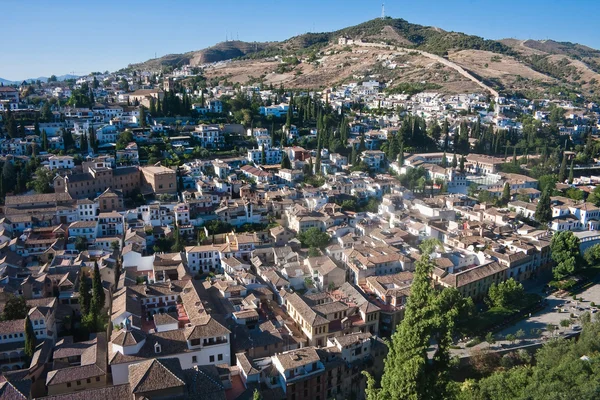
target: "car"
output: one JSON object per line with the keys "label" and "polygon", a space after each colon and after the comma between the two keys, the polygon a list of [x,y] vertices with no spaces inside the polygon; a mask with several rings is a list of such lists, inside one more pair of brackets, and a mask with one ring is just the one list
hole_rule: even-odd
{"label": "car", "polygon": [[579,325],[573,325],[572,328],[573,331],[579,331],[583,328]]}

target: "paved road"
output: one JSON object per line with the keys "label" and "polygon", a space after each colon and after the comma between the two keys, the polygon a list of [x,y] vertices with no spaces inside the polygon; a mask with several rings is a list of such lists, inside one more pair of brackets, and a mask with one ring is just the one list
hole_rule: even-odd
{"label": "paved road", "polygon": [[[576,317],[573,323],[569,328],[560,327],[560,321],[570,318],[571,313],[577,316],[587,311],[591,311],[591,302],[600,305],[600,284],[595,284],[577,296],[578,299],[583,297],[583,301],[575,301],[570,297],[563,299],[550,295],[546,297],[547,305],[544,309],[495,334],[497,341],[492,349],[500,349],[503,345],[506,347],[517,347],[519,342],[521,345],[537,343],[544,340],[553,335],[558,336],[567,335],[576,331],[572,327],[578,324]],[[478,345],[467,349],[464,342],[459,344],[462,349],[453,349],[452,354],[462,357],[469,355],[474,350],[481,350],[491,348],[487,342],[483,342]],[[509,334],[513,334],[522,329],[525,333],[524,338],[513,344],[503,339]],[[544,286],[541,282],[528,284],[528,291],[539,293]],[[548,324],[552,324],[559,327],[554,333],[547,331]],[[531,331],[542,330],[540,335]],[[583,307],[583,311],[578,309]],[[481,336],[485,336],[484,332]]]}

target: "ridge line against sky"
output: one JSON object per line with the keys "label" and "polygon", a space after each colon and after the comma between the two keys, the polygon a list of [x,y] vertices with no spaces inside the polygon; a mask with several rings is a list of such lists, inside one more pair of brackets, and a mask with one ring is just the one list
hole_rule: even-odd
{"label": "ridge line against sky", "polygon": [[[0,51],[0,78],[17,81],[44,76],[70,74],[85,75],[93,71],[117,70],[130,64],[169,54],[200,50],[229,38],[247,41],[280,41],[302,33],[334,31],[381,16],[381,1],[367,0],[307,0],[300,2],[286,2],[267,0],[260,2],[225,0],[215,3],[194,0],[146,1],[137,0],[93,2],[70,0],[47,1],[43,0],[3,0],[0,4],[0,12],[3,16],[3,31],[11,33]],[[600,0],[580,0],[573,2],[554,0],[506,0],[499,2],[484,0],[437,0],[414,2],[401,0],[385,2],[386,15],[422,25],[437,26],[443,29],[481,36],[487,39],[501,39],[506,38],[566,41],[579,43],[595,48],[600,48],[600,32],[596,27],[596,17],[600,12]]]}

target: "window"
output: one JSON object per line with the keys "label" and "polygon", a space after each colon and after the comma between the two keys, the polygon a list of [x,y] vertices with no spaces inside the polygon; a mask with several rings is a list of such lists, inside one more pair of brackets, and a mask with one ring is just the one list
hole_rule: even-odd
{"label": "window", "polygon": [[91,379],[89,377],[87,380],[87,383],[91,383]]}
{"label": "window", "polygon": [[81,385],[81,381],[79,380],[77,380],[76,383],[79,387]]}
{"label": "window", "polygon": [[197,356],[192,356],[192,363],[197,363]]}
{"label": "window", "polygon": [[218,361],[222,361],[223,359],[223,355],[222,354],[218,354]]}
{"label": "window", "polygon": [[99,382],[100,381],[100,377],[96,377],[96,382]]}
{"label": "window", "polygon": [[67,387],[71,387],[71,382],[67,382]]}
{"label": "window", "polygon": [[209,358],[209,362],[214,362],[215,360],[214,355],[211,355]]}

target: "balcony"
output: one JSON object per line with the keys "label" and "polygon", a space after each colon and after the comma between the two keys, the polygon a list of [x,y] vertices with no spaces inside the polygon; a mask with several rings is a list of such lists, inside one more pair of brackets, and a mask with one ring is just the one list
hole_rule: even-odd
{"label": "balcony", "polygon": [[203,347],[206,347],[215,345],[219,345],[228,343],[228,340],[223,338],[218,338],[220,339],[214,339],[210,341],[206,341],[206,339],[203,343]]}

